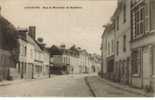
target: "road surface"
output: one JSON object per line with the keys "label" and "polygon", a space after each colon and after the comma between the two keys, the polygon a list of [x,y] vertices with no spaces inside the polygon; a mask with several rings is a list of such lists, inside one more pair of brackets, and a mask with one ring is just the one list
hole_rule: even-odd
{"label": "road surface", "polygon": [[0,96],[33,96],[46,96],[63,97],[88,97],[92,96],[91,92],[89,90],[88,86],[86,84],[84,79],[85,75],[66,75],[64,76],[56,76],[52,77],[49,79],[47,79],[35,80],[21,83],[13,84],[6,86],[1,86],[0,89]]}
{"label": "road surface", "polygon": [[[89,75],[65,75],[63,76],[55,76],[50,78],[37,80],[39,79],[30,81],[26,81],[9,85],[4,86],[0,86],[0,96],[11,96],[30,97],[92,97],[94,96],[88,84],[86,84],[85,77]],[[101,96],[105,97],[110,96],[115,96],[119,97],[124,96],[136,96],[135,94],[131,93],[121,90],[118,89],[103,83],[99,82],[95,79],[91,80],[93,81],[90,81],[92,85],[99,87],[92,91],[97,91],[98,95],[97,93],[96,96]],[[90,74],[89,76],[91,77]]]}

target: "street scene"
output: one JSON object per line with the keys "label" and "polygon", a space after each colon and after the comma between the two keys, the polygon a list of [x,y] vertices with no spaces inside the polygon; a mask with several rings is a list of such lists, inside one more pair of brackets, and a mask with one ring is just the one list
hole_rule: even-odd
{"label": "street scene", "polygon": [[7,1],[2,0],[0,3],[0,97],[154,97],[155,95],[155,13],[155,0],[113,0],[81,1],[83,0],[75,1],[67,1],[63,0],[57,1],[31,0],[23,0]]}

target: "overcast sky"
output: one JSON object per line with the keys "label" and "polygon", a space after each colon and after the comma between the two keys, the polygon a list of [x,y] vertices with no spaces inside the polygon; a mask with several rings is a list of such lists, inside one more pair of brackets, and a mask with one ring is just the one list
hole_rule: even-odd
{"label": "overcast sky", "polygon": [[[65,44],[68,46],[75,44],[80,47],[88,50],[88,52],[100,54],[101,34],[102,36],[103,30],[102,25],[108,23],[115,9],[117,4],[117,0],[96,0],[91,1],[83,0],[70,0],[66,1],[62,0],[0,0],[0,5],[2,6],[2,10],[1,15],[8,19],[11,22],[17,27],[27,27],[30,25],[35,25],[37,28],[37,37],[42,37],[44,38],[44,42],[49,46],[56,44],[56,45]],[[58,6],[56,7],[62,6],[67,7],[65,6],[83,7],[80,9],[24,9],[24,7],[29,7],[31,6],[40,6],[38,7],[47,6]]]}

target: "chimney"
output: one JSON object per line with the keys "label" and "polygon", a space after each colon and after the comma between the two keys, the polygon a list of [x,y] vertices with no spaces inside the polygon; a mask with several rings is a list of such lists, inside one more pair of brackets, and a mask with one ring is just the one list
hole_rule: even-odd
{"label": "chimney", "polygon": [[29,26],[29,34],[28,32],[29,36],[31,36],[35,41],[36,37],[36,27],[34,26]]}

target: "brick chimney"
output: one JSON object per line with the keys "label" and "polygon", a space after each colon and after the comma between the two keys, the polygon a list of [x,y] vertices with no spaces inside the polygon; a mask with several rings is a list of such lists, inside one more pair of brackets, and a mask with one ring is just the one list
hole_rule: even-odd
{"label": "brick chimney", "polygon": [[28,31],[29,36],[31,36],[35,41],[36,37],[36,27],[34,26],[29,26],[29,33]]}

